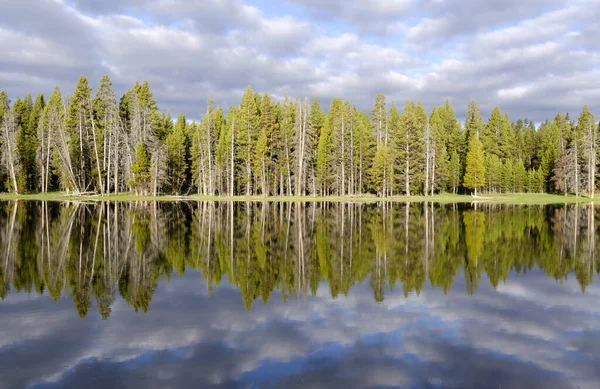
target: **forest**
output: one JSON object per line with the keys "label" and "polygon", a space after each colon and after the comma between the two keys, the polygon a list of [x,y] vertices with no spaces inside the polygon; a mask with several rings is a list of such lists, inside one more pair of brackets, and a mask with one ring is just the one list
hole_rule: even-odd
{"label": "forest", "polygon": [[189,121],[180,113],[175,120],[169,112],[160,112],[148,82],[137,83],[117,100],[109,77],[103,76],[94,95],[86,77],[81,76],[72,96],[63,96],[57,87],[47,100],[43,95],[23,97],[11,102],[6,92],[0,91],[0,192],[39,193],[62,191],[72,194],[118,195],[124,193],[147,196],[196,194],[206,196],[404,196],[443,193],[558,193],[594,196],[597,180],[598,124],[586,105],[575,121],[566,113],[560,113],[538,126],[526,118],[513,121],[496,106],[486,122],[482,117],[478,104],[473,101],[469,103],[464,124],[459,121],[450,102],[446,101],[428,112],[421,102],[406,101],[402,107],[387,103],[384,95],[378,93],[370,112],[359,111],[349,102],[335,97],[326,113],[316,99],[286,97],[278,102],[247,87],[239,105],[231,106],[225,111],[210,98],[199,122]]}
{"label": "forest", "polygon": [[139,202],[51,202],[8,201],[0,203],[0,299],[13,292],[46,294],[57,300],[69,293],[80,316],[85,316],[93,305],[105,319],[119,295],[136,311],[147,311],[161,280],[191,272],[193,277],[204,278],[197,288],[208,288],[210,293],[223,284],[237,288],[247,310],[257,301],[267,303],[275,292],[283,299],[315,297],[319,288],[328,288],[333,298],[348,294],[356,284],[369,284],[375,301],[380,302],[393,290],[399,290],[408,297],[433,287],[447,293],[474,293],[488,283],[495,288],[521,273],[540,269],[549,277],[561,283],[572,277],[576,278],[583,293],[600,270],[597,221],[600,215],[592,203],[554,206],[480,204],[474,207],[456,204],[446,205],[432,203],[370,204],[343,202]]}

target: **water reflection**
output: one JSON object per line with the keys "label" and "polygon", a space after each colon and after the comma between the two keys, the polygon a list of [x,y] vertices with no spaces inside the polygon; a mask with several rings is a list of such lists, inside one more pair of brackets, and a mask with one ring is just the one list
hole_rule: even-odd
{"label": "water reflection", "polygon": [[412,293],[420,294],[427,284],[448,294],[461,271],[467,293],[476,293],[483,277],[495,288],[506,281],[510,272],[523,273],[538,268],[562,283],[573,272],[583,292],[598,271],[596,251],[596,211],[593,205],[536,206],[407,204],[315,203],[150,202],[106,203],[2,202],[0,206],[0,295],[3,299],[10,291],[46,293],[56,300],[68,290],[80,317],[86,317],[94,299],[102,318],[108,318],[117,293],[136,311],[148,311],[159,281],[175,272],[181,274],[190,269],[200,271],[210,294],[226,279],[237,288],[248,311],[256,300],[269,301],[273,292],[277,290],[285,301],[317,294],[322,280],[326,280],[331,296],[347,295],[353,286],[367,280],[375,301],[383,302],[387,292],[399,286],[406,297]]}
{"label": "water reflection", "polygon": [[590,206],[449,206],[426,204],[403,205],[256,203],[60,203],[5,202],[0,204],[0,265],[3,299],[0,303],[0,389],[95,388],[499,388],[600,388],[600,285],[592,280],[597,271],[595,209]]}

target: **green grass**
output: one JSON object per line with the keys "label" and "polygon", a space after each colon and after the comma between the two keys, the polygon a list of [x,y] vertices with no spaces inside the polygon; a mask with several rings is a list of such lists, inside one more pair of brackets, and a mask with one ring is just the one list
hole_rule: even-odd
{"label": "green grass", "polygon": [[600,198],[592,199],[588,197],[580,197],[549,194],[506,194],[482,195],[476,199],[468,195],[439,194],[432,196],[397,196],[385,198],[380,198],[373,196],[328,196],[324,197],[302,196],[272,196],[268,197],[258,196],[202,196],[198,195],[180,196],[138,196],[130,194],[108,195],[109,196],[91,195],[81,196],[71,195],[61,192],[50,192],[52,193],[26,194],[19,195],[13,194],[0,194],[0,200],[27,200],[50,201],[72,201],[76,200],[83,201],[241,201],[272,202],[276,201],[297,202],[410,202],[465,203],[476,201],[482,203],[525,204],[554,204],[573,203],[600,202]]}

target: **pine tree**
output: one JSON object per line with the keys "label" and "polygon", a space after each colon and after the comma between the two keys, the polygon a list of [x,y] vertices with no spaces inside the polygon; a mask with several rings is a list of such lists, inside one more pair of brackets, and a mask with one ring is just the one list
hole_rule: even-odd
{"label": "pine tree", "polygon": [[317,153],[316,174],[316,185],[321,196],[325,196],[330,194],[330,189],[331,179],[330,172],[331,148],[332,150],[331,124],[331,120],[326,120],[321,130],[319,140]]}
{"label": "pine tree", "polygon": [[492,154],[487,154],[485,158],[486,183],[487,191],[490,192],[495,193],[501,190],[502,186],[502,178],[503,164],[500,158],[496,155]]}
{"label": "pine tree", "polygon": [[44,97],[41,94],[36,97],[35,103],[30,108],[28,103],[23,104],[28,106],[21,114],[17,138],[17,151],[20,164],[20,169],[18,178],[19,184],[19,188],[24,191],[32,191],[36,189],[37,181],[37,173],[36,156],[38,140],[38,125],[42,116],[45,105]]}
{"label": "pine tree", "polygon": [[566,180],[566,169],[567,161],[566,152],[564,151],[559,154],[555,163],[554,162],[553,174],[551,180],[554,184],[554,188],[556,191],[564,193],[566,195],[568,191]]}
{"label": "pine tree", "polygon": [[398,160],[396,166],[399,167],[402,173],[403,190],[406,195],[410,195],[412,192],[422,190],[425,166],[423,133],[428,121],[427,115],[421,103],[415,106],[413,102],[407,101],[404,107],[400,120],[399,133],[397,136],[397,156]]}
{"label": "pine tree", "polygon": [[[273,137],[278,135],[277,128],[278,125],[275,107],[272,103],[269,96],[266,92],[264,96],[261,100],[261,114],[258,127],[259,134],[252,157],[253,176],[258,178],[258,184],[263,195],[268,196],[270,192],[271,179],[270,174],[272,167],[273,158],[272,154],[273,148]],[[288,185],[288,195],[291,194],[291,183],[290,150],[291,144],[287,143],[283,147],[281,158],[282,159],[281,174],[286,176],[286,181]],[[291,143],[291,137],[285,140]]]}
{"label": "pine tree", "polygon": [[[447,170],[447,158],[446,143],[444,138],[445,132],[444,123],[438,109],[434,107],[430,116],[429,122],[429,126],[431,134],[431,144],[430,146],[432,151],[431,160],[431,180],[430,188],[425,188],[433,195],[436,189],[445,190],[445,183],[444,179],[446,176],[440,180],[439,177],[441,170]],[[438,182],[436,185],[436,181],[441,182],[441,186]]]}
{"label": "pine tree", "polygon": [[171,193],[180,194],[186,182],[188,162],[187,164],[186,129],[186,120],[184,115],[180,114],[172,132],[166,137],[167,155],[167,179]]}
{"label": "pine tree", "polygon": [[386,196],[388,192],[388,185],[390,180],[388,168],[390,164],[388,160],[388,155],[389,127],[387,109],[384,95],[380,93],[376,96],[374,105],[371,111],[371,123],[376,141],[376,150],[374,162],[371,171],[371,177],[373,184],[377,189],[377,192],[382,196]]}
{"label": "pine tree", "polygon": [[473,189],[476,197],[477,195],[477,190],[485,185],[485,173],[486,175],[483,147],[477,136],[471,138],[469,145],[469,148],[466,159],[466,166],[464,178],[464,185],[466,188]]}
{"label": "pine tree", "polygon": [[99,162],[102,181],[99,185],[106,193],[110,192],[112,183],[116,192],[118,189],[119,159],[120,159],[119,147],[122,136],[119,130],[118,114],[115,94],[112,88],[112,82],[108,76],[103,76],[100,81],[99,87],[93,100],[93,112],[95,135],[96,151],[101,164]]}
{"label": "pine tree", "polygon": [[82,192],[88,189],[89,179],[91,171],[91,149],[88,135],[91,131],[90,111],[91,105],[90,95],[91,91],[86,78],[81,76],[76,87],[75,92],[70,102],[67,115],[65,120],[68,137],[69,151],[71,161],[73,165],[75,177],[75,182],[71,183],[64,183],[74,185],[71,189],[77,192]]}
{"label": "pine tree", "polygon": [[515,161],[513,166],[514,182],[513,192],[522,193],[526,191],[527,185],[527,171],[522,160]]}
{"label": "pine tree", "polygon": [[1,90],[0,91],[0,123],[1,125],[4,119],[6,113],[7,114],[10,109],[10,100],[7,93],[5,91]]}
{"label": "pine tree", "polygon": [[537,154],[539,161],[539,167],[543,172],[545,178],[545,182],[549,183],[554,180],[552,178],[556,163],[560,153],[562,153],[560,146],[560,130],[555,120],[543,122],[539,129],[539,150]]}
{"label": "pine tree", "polygon": [[[280,131],[284,140],[283,144],[288,144],[287,140],[292,134],[294,149],[293,155],[295,164],[296,195],[305,195],[308,175],[307,171],[312,163],[312,158],[313,150],[311,149],[312,145],[309,123],[310,108],[309,107],[308,98],[303,99],[295,102],[295,111],[292,116],[291,108],[294,106],[289,102],[284,101],[282,109],[282,119],[280,125]],[[293,120],[293,127],[290,132],[289,123]]]}
{"label": "pine tree", "polygon": [[511,193],[515,191],[514,168],[514,164],[512,160],[508,160],[503,163],[502,168],[502,191],[506,193]]}
{"label": "pine tree", "polygon": [[316,196],[317,192],[317,185],[316,176],[318,147],[322,129],[325,121],[325,115],[320,106],[318,99],[314,98],[311,103],[310,107],[310,111],[308,119],[307,141],[309,145],[310,152],[308,168],[309,171],[306,173],[310,176],[311,186],[311,193]]}
{"label": "pine tree", "polygon": [[462,131],[461,124],[456,118],[456,114],[449,100],[446,100],[443,106],[439,107],[438,111],[443,127],[443,131],[440,135],[444,142],[445,142],[447,153],[450,154],[455,150],[461,155],[466,148],[465,142],[465,137]]}
{"label": "pine tree", "polygon": [[[357,175],[356,192],[360,194],[364,193],[367,189],[367,183],[370,179],[370,174],[374,160],[374,156],[376,148],[376,140],[374,137],[374,133],[371,131],[370,120],[367,114],[363,112],[361,112],[356,115],[354,150],[353,150],[355,162],[356,160]],[[390,127],[393,129],[398,126],[399,119],[396,119],[396,125]],[[393,165],[394,161],[393,160],[389,162]],[[393,173],[390,168],[390,174],[393,175]],[[392,133],[392,137],[396,136]]]}
{"label": "pine tree", "polygon": [[581,143],[581,151],[584,160],[585,166],[584,168],[587,174],[584,176],[586,185],[587,192],[592,199],[594,196],[596,187],[595,183],[596,177],[597,142],[598,144],[597,129],[597,125],[593,114],[591,113],[586,104],[578,119],[576,130],[576,134],[579,134],[578,139],[574,140],[576,143],[579,139]]}
{"label": "pine tree", "polygon": [[495,106],[487,123],[482,129],[480,136],[480,140],[483,146],[484,152],[489,155],[495,155],[499,157],[503,157],[499,149],[500,134],[502,129],[503,123],[503,119],[499,108]]}
{"label": "pine tree", "polygon": [[136,156],[135,161],[131,168],[133,175],[130,185],[134,188],[137,195],[147,195],[150,189],[151,177],[150,169],[151,167],[151,163],[144,145],[141,142],[136,149]]}
{"label": "pine tree", "polygon": [[[474,102],[475,101],[470,101],[468,105],[465,123],[465,132],[466,130],[465,138],[468,145],[474,136],[479,137],[483,131],[484,127],[483,120],[481,116],[480,111],[479,105]],[[465,150],[466,155],[467,150]]]}
{"label": "pine tree", "polygon": [[252,195],[253,189],[252,160],[254,156],[254,150],[258,136],[260,115],[257,103],[257,99],[250,85],[244,93],[236,122],[239,122],[239,132],[236,138],[237,142],[236,148],[238,149],[237,155],[245,167],[244,172],[239,178],[240,183],[245,186],[245,191],[246,195]]}
{"label": "pine tree", "polygon": [[516,154],[516,139],[515,130],[509,120],[507,112],[502,118],[502,122],[498,139],[498,148],[499,156],[505,160],[510,159],[514,159]]}

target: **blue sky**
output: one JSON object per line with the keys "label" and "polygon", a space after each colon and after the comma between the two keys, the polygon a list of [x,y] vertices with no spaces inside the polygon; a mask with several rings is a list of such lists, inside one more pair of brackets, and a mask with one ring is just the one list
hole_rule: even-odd
{"label": "blue sky", "polygon": [[497,105],[514,119],[527,117],[537,122],[553,117],[558,112],[567,112],[576,117],[585,103],[598,113],[600,106],[600,45],[597,41],[600,29],[596,22],[600,13],[600,2],[592,0],[422,0],[350,0],[343,2],[331,0],[210,0],[196,1],[174,0],[6,0],[0,2],[0,87],[13,98],[30,93],[50,93],[56,85],[65,93],[71,93],[79,76],[86,75],[94,86],[104,73],[110,76],[118,93],[122,93],[137,80],[148,80],[161,109],[197,118],[204,110],[208,95],[212,93],[217,103],[226,107],[239,102],[243,90],[249,85],[259,92],[268,92],[275,97],[319,97],[326,108],[332,97],[337,96],[349,100],[360,109],[370,109],[377,93],[385,93],[388,102],[402,106],[406,99],[422,100],[428,109],[450,98],[461,120],[470,99],[480,103],[484,117]]}

